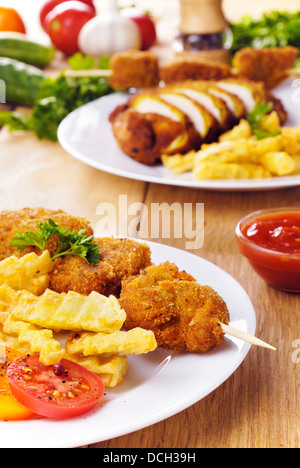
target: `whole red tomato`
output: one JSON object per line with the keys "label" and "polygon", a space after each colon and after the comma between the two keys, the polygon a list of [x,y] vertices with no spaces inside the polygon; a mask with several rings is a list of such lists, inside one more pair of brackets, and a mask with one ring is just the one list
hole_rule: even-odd
{"label": "whole red tomato", "polygon": [[[69,0],[48,0],[43,6],[40,11],[40,22],[42,27],[46,33],[48,32],[45,26],[45,19],[49,12],[50,12],[58,5],[67,1]],[[94,1],[92,0],[77,0],[88,5],[96,12],[96,9],[94,5]]]}
{"label": "whole red tomato", "polygon": [[146,50],[153,46],[156,42],[157,38],[156,27],[154,22],[149,15],[145,13],[141,10],[137,8],[134,7],[130,8],[125,8],[121,10],[121,14],[131,19],[136,23],[140,30],[142,38],[142,44],[141,49]]}
{"label": "whole red tomato", "polygon": [[45,18],[45,25],[52,43],[57,49],[68,55],[72,55],[79,51],[78,38],[80,31],[84,25],[86,23],[90,20],[95,17],[96,13],[91,7],[79,1],[67,1],[56,6]]}

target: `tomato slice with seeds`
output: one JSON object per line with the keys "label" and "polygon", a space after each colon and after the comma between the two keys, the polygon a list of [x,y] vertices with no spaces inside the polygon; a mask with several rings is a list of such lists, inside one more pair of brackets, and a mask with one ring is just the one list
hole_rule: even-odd
{"label": "tomato slice with seeds", "polygon": [[104,385],[101,379],[95,374],[89,371],[80,365],[71,361],[64,359],[60,362],[63,367],[63,372],[57,373],[54,366],[47,366],[41,363],[37,354],[20,358],[11,363],[7,371],[7,376],[12,393],[19,402],[38,415],[55,419],[67,419],[81,415],[93,409],[104,393]]}

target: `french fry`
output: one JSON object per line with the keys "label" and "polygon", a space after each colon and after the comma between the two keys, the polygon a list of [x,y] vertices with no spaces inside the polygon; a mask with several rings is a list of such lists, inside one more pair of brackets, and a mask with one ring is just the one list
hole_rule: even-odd
{"label": "french fry", "polygon": [[184,155],[178,154],[172,156],[164,155],[161,156],[162,162],[166,168],[170,169],[173,173],[178,174],[179,174],[192,171],[194,164],[194,159],[196,154],[195,150],[190,152]]}
{"label": "french fry", "polygon": [[62,330],[75,331],[79,331],[83,330],[97,332],[110,333],[120,329],[126,318],[125,312],[121,309],[118,301],[114,296],[106,297],[94,291],[88,297],[75,292],[71,291],[66,294],[60,294],[48,289],[40,296],[36,296],[26,291],[22,291],[18,302],[13,310],[13,314],[16,319],[25,321],[41,327],[57,331]]}
{"label": "french fry", "polygon": [[66,342],[66,349],[68,354],[81,354],[85,356],[108,354],[111,355],[123,354],[128,355],[147,353],[156,349],[157,345],[154,334],[152,331],[145,330],[141,328],[135,328],[128,331],[117,331],[111,334],[97,333],[91,333],[87,332],[71,334]]}
{"label": "french fry", "polygon": [[261,164],[271,173],[279,176],[283,176],[291,174],[295,171],[296,167],[296,163],[294,158],[284,151],[278,152],[270,152],[265,154],[260,157]]}
{"label": "french fry", "polygon": [[32,324],[14,319],[11,313],[8,313],[4,319],[0,316],[0,320],[2,324],[2,328],[4,333],[18,338],[18,341],[23,344],[28,344],[32,353],[39,353],[41,362],[46,365],[52,365],[58,363],[65,356],[65,351],[57,340],[54,339],[52,330],[41,329]]}
{"label": "french fry", "polygon": [[[197,180],[206,179],[257,179],[300,174],[300,125],[293,128],[289,127],[280,127],[280,121],[277,113],[273,112],[262,117],[260,127],[262,131],[271,132],[269,137],[258,139],[253,135],[249,122],[242,118],[239,124],[219,138],[219,142],[202,145],[200,150],[181,155],[168,156],[162,155],[162,162],[173,174],[181,174],[191,171]],[[274,131],[274,136],[270,135]]]}
{"label": "french fry", "polygon": [[100,356],[89,356],[85,357],[75,354],[68,354],[64,357],[81,365],[92,372],[93,372],[99,376],[107,388],[112,388],[122,383],[128,369],[128,360],[127,356],[123,355],[110,356],[106,357]]}
{"label": "french fry", "polygon": [[6,284],[16,290],[26,290],[31,292],[36,295],[40,295],[45,291],[49,284],[50,273],[53,267],[52,261],[48,250],[45,250],[40,256],[34,253],[30,253],[19,258],[15,256],[11,256],[5,259],[0,262],[0,284]]}
{"label": "french fry", "polygon": [[27,354],[31,352],[31,350],[28,344],[24,343],[20,343],[17,337],[11,336],[6,334],[2,331],[1,330],[2,326],[0,326],[0,346],[7,347],[21,351],[22,353]]}
{"label": "french fry", "polygon": [[194,168],[194,174],[197,179],[238,179],[263,178],[271,177],[271,173],[267,170],[261,165],[252,164],[250,163],[246,164],[230,163],[221,163],[207,161],[199,164]]}
{"label": "french fry", "polygon": [[247,139],[252,137],[252,133],[251,128],[247,120],[243,119],[241,119],[241,120],[238,125],[237,125],[230,130],[221,135],[219,139],[220,142],[229,141],[234,141],[242,139]]}
{"label": "french fry", "polygon": [[6,284],[3,284],[0,288],[0,314],[3,312],[9,312],[16,304],[19,298],[19,293],[12,288]]}

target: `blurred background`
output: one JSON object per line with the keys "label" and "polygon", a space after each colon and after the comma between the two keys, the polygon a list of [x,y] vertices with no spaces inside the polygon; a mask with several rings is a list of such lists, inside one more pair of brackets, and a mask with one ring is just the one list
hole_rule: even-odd
{"label": "blurred background", "polygon": [[[144,9],[149,10],[159,19],[157,27],[159,39],[162,43],[172,41],[177,27],[179,14],[179,0],[119,0],[119,6],[130,6],[133,4]],[[245,14],[249,14],[255,18],[263,12],[268,12],[274,10],[281,10],[298,11],[300,8],[300,4],[299,0],[287,0],[283,3],[282,0],[223,0],[223,7],[226,17],[230,21],[237,21]],[[44,41],[49,42],[48,38],[42,30],[38,19],[41,6],[45,3],[45,0],[30,0],[26,2],[23,0],[0,0],[0,6],[8,7],[17,9],[21,15],[26,25],[30,25],[29,33],[32,38]],[[103,7],[108,0],[95,0],[95,4],[99,10]]]}

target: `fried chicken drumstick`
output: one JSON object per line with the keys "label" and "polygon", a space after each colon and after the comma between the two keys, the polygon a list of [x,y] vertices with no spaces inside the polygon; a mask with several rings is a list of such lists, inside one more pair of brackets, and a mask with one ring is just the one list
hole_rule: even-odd
{"label": "fried chicken drumstick", "polygon": [[156,266],[150,266],[138,275],[123,281],[120,299],[120,305],[125,310],[127,317],[124,326],[128,331],[138,325],[146,329],[150,329],[154,332],[158,345],[166,349],[181,351],[200,352],[206,352],[222,343],[224,339],[224,333],[219,323],[229,324],[229,313],[225,302],[211,287],[198,284],[194,278],[185,272],[180,272],[176,265],[167,262]]}

